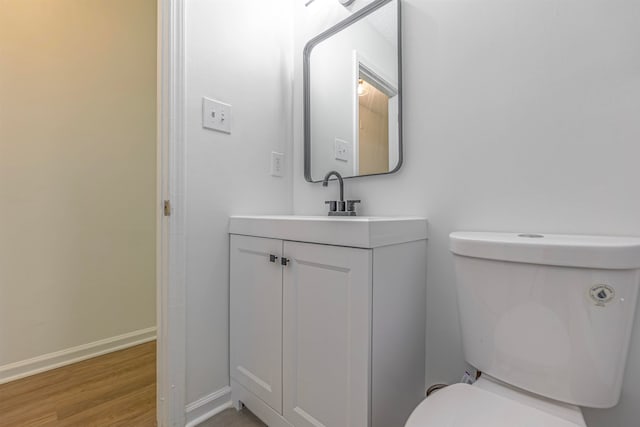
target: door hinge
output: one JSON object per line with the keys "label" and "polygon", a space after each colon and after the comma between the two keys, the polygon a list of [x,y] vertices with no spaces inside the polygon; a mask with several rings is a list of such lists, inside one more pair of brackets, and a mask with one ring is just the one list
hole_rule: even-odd
{"label": "door hinge", "polygon": [[163,208],[164,216],[170,216],[171,214],[171,204],[169,200],[164,200],[163,204]]}

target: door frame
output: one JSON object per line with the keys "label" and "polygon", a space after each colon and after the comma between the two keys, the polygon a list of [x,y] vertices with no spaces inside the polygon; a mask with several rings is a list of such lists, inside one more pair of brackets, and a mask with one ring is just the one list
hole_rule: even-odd
{"label": "door frame", "polygon": [[[185,24],[185,0],[157,0],[157,206],[156,252],[157,364],[157,419],[159,427],[181,427],[185,426],[186,382],[186,244],[185,155]],[[170,216],[164,216],[164,200],[170,200]]]}

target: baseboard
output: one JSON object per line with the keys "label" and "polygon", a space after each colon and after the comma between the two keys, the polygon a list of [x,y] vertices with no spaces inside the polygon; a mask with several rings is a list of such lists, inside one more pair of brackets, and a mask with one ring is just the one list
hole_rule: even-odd
{"label": "baseboard", "polygon": [[5,365],[0,367],[0,384],[2,384],[81,361],[151,341],[156,340],[156,327],[152,327],[144,329],[78,346],[29,359]]}
{"label": "baseboard", "polygon": [[219,390],[203,397],[194,402],[187,405],[185,410],[186,414],[186,427],[194,427],[221,412],[224,410],[232,407],[231,396],[231,388],[227,386]]}
{"label": "baseboard", "polygon": [[253,414],[270,427],[293,427],[283,416],[241,385],[232,379],[231,378],[232,400],[232,404],[238,409],[242,407],[242,405],[246,406]]}

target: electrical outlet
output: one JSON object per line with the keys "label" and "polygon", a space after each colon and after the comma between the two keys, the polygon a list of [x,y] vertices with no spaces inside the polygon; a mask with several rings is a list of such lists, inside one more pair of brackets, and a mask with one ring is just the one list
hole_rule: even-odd
{"label": "electrical outlet", "polygon": [[232,106],[228,104],[215,100],[203,97],[202,120],[202,126],[205,128],[229,134],[231,133]]}
{"label": "electrical outlet", "polygon": [[349,143],[345,141],[335,138],[334,153],[335,159],[343,161],[349,161]]}
{"label": "electrical outlet", "polygon": [[277,152],[271,152],[271,175],[275,177],[282,177],[284,174],[284,154]]}

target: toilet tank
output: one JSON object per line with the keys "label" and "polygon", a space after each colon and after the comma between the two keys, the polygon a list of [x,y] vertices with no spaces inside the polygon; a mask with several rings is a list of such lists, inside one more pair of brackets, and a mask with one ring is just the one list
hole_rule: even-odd
{"label": "toilet tank", "polygon": [[468,362],[481,371],[509,384],[552,399],[580,406],[606,408],[616,405],[620,395],[640,282],[640,238],[622,237],[474,232],[455,232],[450,235],[450,248],[454,255],[460,317],[465,357]]}

